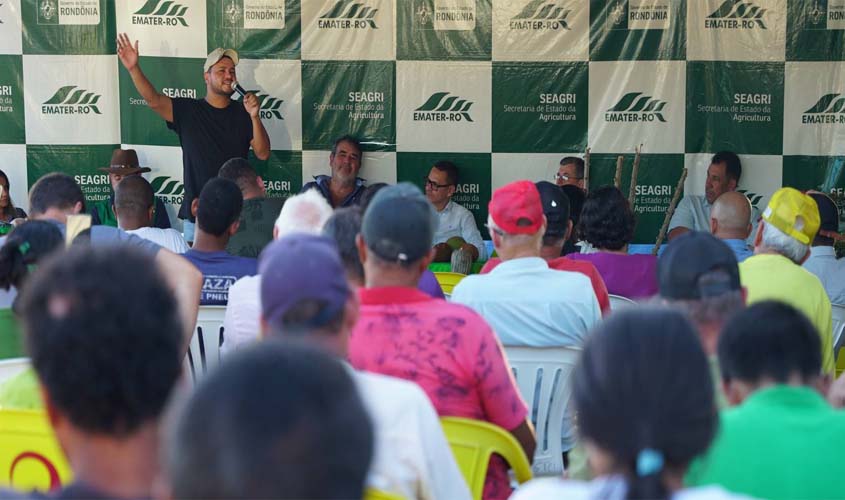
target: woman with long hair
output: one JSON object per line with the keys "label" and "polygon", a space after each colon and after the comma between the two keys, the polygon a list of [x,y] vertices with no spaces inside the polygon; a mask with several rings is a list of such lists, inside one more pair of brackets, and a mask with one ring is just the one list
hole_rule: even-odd
{"label": "woman with long hair", "polygon": [[717,430],[718,420],[708,362],[692,324],[680,312],[661,308],[635,308],[615,313],[593,331],[584,349],[581,361],[574,373],[573,396],[579,429],[593,471],[597,477],[589,483],[559,479],[543,479],[532,482],[517,490],[513,500],[566,499],[694,499],[709,500],[735,498],[720,487],[683,489],[684,474],[693,459],[707,450]]}
{"label": "woman with long hair", "polygon": [[0,224],[9,224],[16,219],[24,219],[28,216],[22,209],[15,207],[10,195],[10,184],[8,176],[0,169]]}

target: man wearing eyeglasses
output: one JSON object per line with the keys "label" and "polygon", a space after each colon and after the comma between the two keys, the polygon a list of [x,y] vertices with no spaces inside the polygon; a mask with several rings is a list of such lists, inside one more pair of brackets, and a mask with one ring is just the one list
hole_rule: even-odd
{"label": "man wearing eyeglasses", "polygon": [[457,167],[450,161],[439,161],[433,166],[428,175],[424,180],[426,197],[434,206],[437,212],[438,226],[434,235],[435,261],[449,261],[452,251],[460,248],[468,251],[474,260],[486,260],[486,252],[483,240],[471,212],[451,199],[457,190],[458,176]]}
{"label": "man wearing eyeglasses", "polygon": [[559,169],[555,176],[555,181],[558,186],[573,185],[578,187],[583,190],[584,188],[584,173],[585,167],[584,160],[580,158],[568,156],[561,159]]}

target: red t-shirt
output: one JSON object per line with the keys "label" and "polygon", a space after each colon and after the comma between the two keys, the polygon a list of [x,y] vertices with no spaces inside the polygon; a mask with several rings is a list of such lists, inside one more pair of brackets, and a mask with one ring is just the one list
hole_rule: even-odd
{"label": "red t-shirt", "polygon": [[[610,302],[607,289],[604,281],[596,268],[592,263],[583,261],[575,261],[564,257],[560,257],[547,262],[551,269],[566,271],[578,272],[587,276],[591,282],[603,315],[610,312]],[[500,258],[490,258],[478,274],[485,274],[491,271],[502,262]]]}
{"label": "red t-shirt", "polygon": [[[416,382],[426,392],[440,416],[455,416],[487,421],[512,431],[525,421],[528,409],[518,390],[500,344],[489,326],[482,317],[468,307],[434,298],[411,287],[359,288],[361,302],[360,317],[349,339],[349,360],[356,369],[378,373]],[[505,462],[495,455],[491,461],[484,494],[484,499],[505,499],[510,495]]]}

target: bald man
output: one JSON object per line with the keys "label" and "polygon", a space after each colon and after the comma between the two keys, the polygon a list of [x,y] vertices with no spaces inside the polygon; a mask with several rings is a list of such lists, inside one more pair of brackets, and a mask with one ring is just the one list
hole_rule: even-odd
{"label": "bald man", "polygon": [[750,224],[751,206],[750,202],[744,194],[734,191],[729,191],[720,195],[713,203],[710,215],[710,230],[713,235],[722,240],[729,246],[736,256],[738,263],[742,261],[753,253],[749,248],[746,241],[752,230],[752,225]]}

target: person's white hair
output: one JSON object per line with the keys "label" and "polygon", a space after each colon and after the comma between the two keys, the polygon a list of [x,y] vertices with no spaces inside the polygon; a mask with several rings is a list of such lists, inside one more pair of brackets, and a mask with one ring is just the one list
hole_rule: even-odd
{"label": "person's white hair", "polygon": [[314,234],[320,234],[326,222],[331,216],[333,212],[332,208],[322,195],[315,188],[291,197],[286,200],[275,223],[277,237],[280,238],[289,234],[299,232]]}
{"label": "person's white hair", "polygon": [[805,256],[809,250],[809,245],[804,244],[783,232],[771,224],[761,221],[763,225],[762,244],[763,246],[775,251],[788,258],[794,262],[800,265]]}

